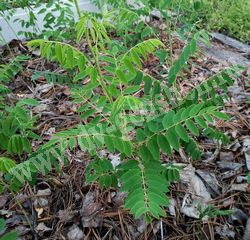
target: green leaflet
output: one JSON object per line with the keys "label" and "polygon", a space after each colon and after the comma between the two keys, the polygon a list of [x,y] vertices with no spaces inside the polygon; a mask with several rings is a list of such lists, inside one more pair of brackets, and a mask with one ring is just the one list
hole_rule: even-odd
{"label": "green leaflet", "polygon": [[152,138],[147,142],[147,146],[150,152],[155,160],[159,160],[160,158],[160,151],[158,146],[157,139],[158,138],[154,137]]}
{"label": "green leaflet", "polygon": [[167,167],[165,173],[167,181],[172,182],[180,180],[180,169],[179,169],[176,167],[172,165],[168,166]]}
{"label": "green leaflet", "polygon": [[41,56],[44,57],[48,58],[50,60],[58,61],[63,68],[68,69],[72,69],[77,66],[78,67],[80,72],[82,72],[85,67],[86,57],[83,53],[71,46],[67,44],[59,42],[53,41],[49,41],[41,39],[36,39],[38,40],[33,40],[29,42],[28,41],[28,46],[35,48],[39,47],[41,51]]}
{"label": "green leaflet", "polygon": [[144,38],[150,36],[153,31],[151,27],[147,26],[142,32],[141,34],[141,38]]}
{"label": "green leaflet", "polygon": [[188,154],[192,157],[192,159],[196,160],[200,158],[201,155],[198,147],[196,143],[193,139],[191,139],[188,144],[185,145],[185,149]]}
{"label": "green leaflet", "polygon": [[152,86],[152,79],[151,78],[147,76],[147,77],[144,78],[145,85],[144,86],[144,94],[146,95],[150,94],[150,93]]}
{"label": "green leaflet", "polygon": [[213,118],[208,114],[204,113],[206,114],[203,115],[207,122],[209,122],[213,124],[214,122]]}
{"label": "green leaflet", "polygon": [[88,166],[86,170],[86,177],[88,182],[92,182],[97,181],[99,182],[101,188],[117,187],[117,180],[116,173],[110,161],[109,161],[105,159],[99,160],[101,159],[98,159],[89,165]]}
{"label": "green leaflet", "polygon": [[116,73],[118,77],[122,83],[127,84],[128,82],[127,78],[123,71],[119,69],[118,70],[117,68]]}
{"label": "green leaflet", "polygon": [[176,126],[175,129],[176,132],[181,139],[186,142],[189,142],[189,137],[187,132],[184,127],[180,124]]}
{"label": "green leaflet", "polygon": [[195,53],[196,49],[196,41],[198,41],[194,38],[193,38],[190,43],[186,44],[188,45],[186,46],[178,59],[170,69],[169,72],[168,78],[168,82],[170,86],[173,85],[176,80],[177,75],[183,67],[189,58],[189,57]]}
{"label": "green leaflet", "polygon": [[169,155],[171,155],[172,151],[171,152],[171,148],[167,139],[164,135],[160,134],[158,136],[157,134],[157,139],[159,147],[164,151],[162,152],[164,152]]}
{"label": "green leaflet", "polygon": [[172,126],[174,122],[173,123],[173,119],[175,115],[175,114],[173,110],[171,110],[166,114],[165,115],[163,119],[162,123],[165,129],[167,129]]}
{"label": "green leaflet", "polygon": [[[182,101],[182,106],[187,106],[191,104],[197,103],[199,96],[204,102],[211,101],[216,102],[216,101],[219,97],[215,90],[220,88],[225,90],[226,91],[227,91],[227,87],[232,85],[233,84],[233,80],[232,79],[235,75],[235,69],[229,68],[230,69],[225,69],[203,82],[186,95]],[[223,98],[221,99],[222,101],[219,105],[223,104]],[[208,97],[208,94],[211,95],[211,98]]]}
{"label": "green leaflet", "polygon": [[140,148],[138,153],[141,158],[144,162],[148,162],[152,160],[153,159],[154,159],[149,150],[146,146],[142,145]]}
{"label": "green leaflet", "polygon": [[224,113],[216,111],[212,111],[211,114],[219,119],[225,120],[229,120],[231,118],[227,117],[229,116]]}
{"label": "green leaflet", "polygon": [[127,88],[123,91],[123,94],[128,95],[132,94],[140,90],[141,87],[139,86],[131,86]]}
{"label": "green leaflet", "polygon": [[199,116],[197,116],[194,118],[197,124],[198,124],[203,128],[207,128],[207,124],[205,120]]}
{"label": "green leaflet", "polygon": [[5,157],[0,157],[0,172],[5,173],[9,172],[10,169],[16,166],[16,164],[12,159]]}
{"label": "green leaflet", "polygon": [[147,54],[149,53],[153,53],[157,47],[163,47],[164,45],[160,40],[156,39],[149,39],[139,43],[133,47],[126,53],[124,55],[121,60],[121,64],[122,63],[125,61],[126,61],[125,65],[129,65],[129,68],[132,69],[132,68],[131,64],[128,64],[128,61],[132,62],[137,65],[137,67],[141,69],[142,67],[141,57],[143,57],[145,59],[147,58]]}
{"label": "green leaflet", "polygon": [[21,71],[23,67],[22,64],[26,61],[30,59],[30,57],[21,55],[14,58],[9,64],[5,65],[0,65],[0,82],[8,83],[9,82],[15,77],[17,73]]}
{"label": "green leaflet", "polygon": [[166,136],[166,137],[170,145],[177,151],[179,151],[180,146],[179,139],[174,129],[175,128],[171,128],[167,131]]}
{"label": "green leaflet", "polygon": [[186,123],[186,127],[188,128],[190,132],[194,134],[195,136],[199,136],[199,130],[196,126],[194,122],[192,120],[188,119],[185,123]]}

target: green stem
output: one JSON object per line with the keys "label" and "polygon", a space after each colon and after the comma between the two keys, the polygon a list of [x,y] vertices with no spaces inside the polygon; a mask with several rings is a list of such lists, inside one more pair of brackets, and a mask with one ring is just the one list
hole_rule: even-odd
{"label": "green stem", "polygon": [[173,63],[173,45],[172,36],[172,32],[171,25],[172,19],[170,16],[167,20],[168,32],[169,43],[170,49],[170,61],[169,66],[172,67]]}
{"label": "green stem", "polygon": [[7,20],[5,16],[3,16],[3,18],[12,32],[13,32],[15,36],[19,41],[19,38],[15,31],[12,27],[8,20]]}
{"label": "green stem", "polygon": [[4,37],[2,33],[1,32],[0,30],[0,37],[3,41],[4,44],[6,44],[6,46],[8,49],[13,58],[15,57],[15,56],[12,50],[7,42]]}
{"label": "green stem", "polygon": [[104,93],[109,100],[111,104],[113,102],[112,98],[109,93],[104,81],[103,78],[99,62],[98,55],[99,54],[96,54],[92,46],[89,35],[89,33],[87,30],[86,36],[87,42],[91,52],[94,57],[95,62],[97,69],[100,79],[98,81],[100,84],[104,92]]}
{"label": "green stem", "polygon": [[78,17],[81,18],[81,14],[78,2],[78,0],[73,0],[75,7],[77,11]]}

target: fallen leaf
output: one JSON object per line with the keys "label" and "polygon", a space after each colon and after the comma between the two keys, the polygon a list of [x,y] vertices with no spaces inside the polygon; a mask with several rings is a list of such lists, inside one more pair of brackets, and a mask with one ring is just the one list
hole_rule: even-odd
{"label": "fallen leaf", "polygon": [[38,224],[36,228],[36,231],[44,233],[45,232],[51,231],[52,229],[53,228],[49,228],[42,222]]}
{"label": "fallen leaf", "polygon": [[75,224],[72,226],[71,226],[67,235],[68,239],[71,240],[82,240],[84,236],[84,234],[82,230]]}

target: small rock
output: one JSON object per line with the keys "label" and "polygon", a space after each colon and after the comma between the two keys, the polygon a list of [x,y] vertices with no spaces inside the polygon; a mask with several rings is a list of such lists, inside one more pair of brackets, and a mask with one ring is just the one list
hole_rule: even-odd
{"label": "small rock", "polygon": [[234,152],[238,150],[241,146],[239,142],[238,143],[238,139],[237,141],[232,147],[232,151],[234,151]]}
{"label": "small rock", "polygon": [[83,239],[84,235],[83,231],[75,224],[72,226],[71,226],[67,235],[68,239],[71,240],[79,240]]}
{"label": "small rock", "polygon": [[235,139],[237,137],[238,133],[238,131],[236,129],[234,132],[233,130],[231,134],[233,139]]}
{"label": "small rock", "polygon": [[39,57],[40,57],[41,52],[40,51],[39,49],[35,49],[37,50],[33,50],[32,53],[34,56]]}
{"label": "small rock", "polygon": [[233,143],[229,144],[226,148],[231,151],[234,152],[236,152],[240,147],[241,149],[241,144],[240,144],[238,139],[236,139]]}

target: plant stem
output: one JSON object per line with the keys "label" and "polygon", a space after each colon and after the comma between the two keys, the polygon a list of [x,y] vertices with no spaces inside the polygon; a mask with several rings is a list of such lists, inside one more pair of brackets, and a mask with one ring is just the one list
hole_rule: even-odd
{"label": "plant stem", "polygon": [[3,41],[4,44],[6,44],[6,46],[8,49],[13,58],[15,57],[15,56],[12,50],[7,42],[4,37],[1,31],[0,32],[0,37]]}
{"label": "plant stem", "polygon": [[4,15],[3,18],[12,32],[13,32],[15,36],[19,41],[19,38],[15,31],[9,22]]}
{"label": "plant stem", "polygon": [[92,54],[94,57],[95,62],[97,69],[100,79],[98,81],[100,84],[102,88],[104,93],[109,100],[111,104],[113,102],[112,98],[109,93],[102,76],[102,74],[97,54],[95,54],[95,52],[92,46],[89,35],[89,32],[87,31],[86,37],[88,45]]}
{"label": "plant stem", "polygon": [[78,17],[81,18],[81,14],[78,2],[78,0],[73,0],[75,7],[77,11]]}
{"label": "plant stem", "polygon": [[170,15],[167,20],[168,32],[168,37],[170,49],[170,59],[169,66],[172,67],[173,63],[173,46],[172,35],[172,31],[171,26],[172,28],[171,24],[172,26],[171,22],[172,24],[172,18]]}

